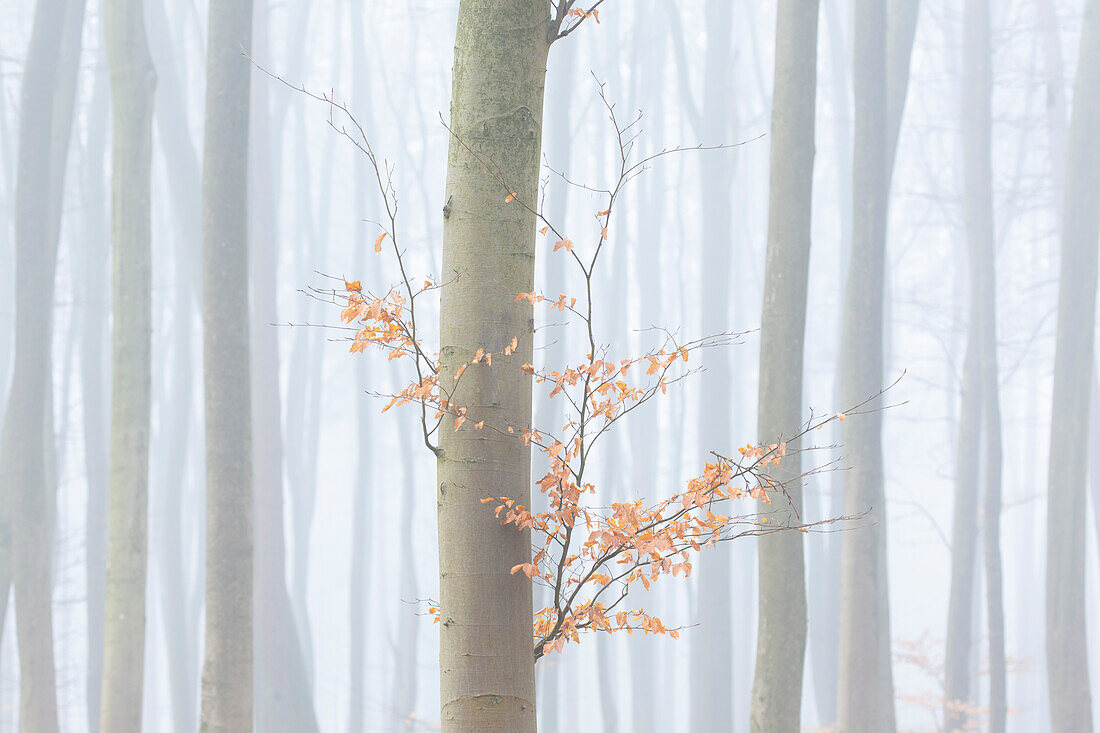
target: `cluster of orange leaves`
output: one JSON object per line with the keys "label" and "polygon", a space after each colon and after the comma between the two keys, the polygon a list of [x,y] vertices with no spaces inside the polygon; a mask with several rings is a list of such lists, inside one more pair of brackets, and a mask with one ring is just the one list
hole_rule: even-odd
{"label": "cluster of orange leaves", "polygon": [[[530,362],[518,367],[538,384],[548,384],[550,398],[566,395],[573,408],[561,438],[530,427],[494,426],[542,452],[549,468],[536,484],[547,499],[548,511],[534,512],[509,497],[487,497],[481,501],[494,504],[500,522],[536,533],[532,559],[511,569],[553,590],[554,603],[534,613],[533,628],[537,656],[559,650],[585,631],[636,631],[678,637],[678,632],[642,609],[619,608],[633,583],[648,587],[661,575],[691,575],[691,554],[722,540],[725,530],[747,519],[717,512],[720,502],[751,499],[768,500],[768,480],[759,471],[771,464],[778,465],[787,445],[748,446],[738,449],[750,468],[723,458],[706,464],[702,474],[690,480],[683,489],[651,505],[641,500],[614,502],[604,508],[585,503],[584,495],[596,495],[596,486],[583,480],[585,463],[595,437],[633,407],[668,389],[667,373],[677,362],[688,363],[691,349],[678,345],[614,362],[589,353],[582,363],[557,371],[539,372]],[[341,313],[342,322],[357,325],[350,350],[357,353],[375,345],[391,359],[425,355],[407,318],[406,300],[395,288],[382,297],[365,296],[359,281],[345,283],[347,302]],[[485,429],[485,420],[474,420],[467,408],[453,403],[440,385],[437,354],[430,359],[433,370],[393,395],[384,409],[411,403],[433,408],[437,420],[446,414],[454,415],[454,430],[459,430],[470,418],[475,429]],[[556,300],[531,291],[515,298],[562,311],[573,308],[577,299],[561,294]],[[492,366],[494,353],[480,348],[451,378],[456,383],[471,365]],[[519,345],[515,337],[496,355],[510,357]],[[631,383],[631,369],[636,367],[642,381]],[[438,608],[428,609],[438,622]]]}

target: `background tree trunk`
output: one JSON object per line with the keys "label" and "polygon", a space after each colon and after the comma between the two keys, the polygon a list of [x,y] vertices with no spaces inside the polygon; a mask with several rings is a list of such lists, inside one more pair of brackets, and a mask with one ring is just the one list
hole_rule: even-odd
{"label": "background tree trunk", "polygon": [[[758,438],[766,444],[778,442],[797,432],[802,420],[803,369],[808,271],[811,240],[812,180],[814,153],[818,0],[780,0],[776,28],[775,82],[772,102],[768,245],[766,258],[760,348]],[[802,533],[790,531],[758,538],[759,603],[757,652],[751,715],[752,731],[799,731],[806,638],[807,610]],[[780,525],[800,522],[802,510],[801,461],[797,443],[792,443],[774,476],[786,485],[786,491],[771,491],[771,504],[759,501],[759,510]]]}
{"label": "background tree trunk", "polygon": [[[515,294],[533,289],[535,217],[517,202],[504,202],[510,192],[532,207],[536,203],[549,22],[547,3],[539,1],[462,0],[459,6],[453,77],[446,199],[451,209],[444,222],[440,341],[441,381],[445,381],[481,347],[498,353],[516,336],[520,345],[513,357],[491,368],[477,365],[466,372],[454,400],[496,427],[531,425],[531,381],[518,367],[532,360],[533,313],[529,304],[515,302]],[[443,731],[509,731],[531,733],[536,729],[531,582],[522,574],[510,575],[511,567],[530,560],[530,533],[501,525],[482,498],[502,494],[530,507],[530,450],[520,440],[490,431],[454,430],[453,419],[445,419],[441,431],[438,470],[438,516],[441,608],[440,651],[442,721]],[[486,171],[484,157],[500,169],[510,191],[504,188]]]}
{"label": "background tree trunk", "polygon": [[147,46],[141,0],[108,0],[105,10],[106,46],[111,81],[113,153],[112,158],[112,193],[113,291],[111,448],[108,493],[108,539],[101,727],[105,732],[141,729],[145,639],[145,601],[147,566],[148,486],[151,389],[152,273],[150,207],[154,70]]}
{"label": "background tree trunk", "polygon": [[251,48],[252,0],[212,0],[209,8],[206,107],[202,177],[204,377],[206,433],[207,497],[206,620],[201,729],[210,733],[250,731],[253,725],[252,604],[252,495],[247,226],[247,191],[250,65],[240,52]]}
{"label": "background tree trunk", "polygon": [[105,187],[107,169],[105,156],[108,127],[109,93],[106,63],[96,64],[88,121],[88,126],[83,165],[84,207],[84,229],[83,246],[79,248],[82,277],[78,286],[82,308],[80,332],[81,396],[82,403],[84,464],[87,484],[85,547],[88,639],[86,690],[88,728],[93,733],[99,732],[104,636],[104,588],[106,575],[108,448],[109,420],[106,409],[110,399],[109,370],[106,363],[105,346],[107,341],[109,314],[109,273],[110,255]]}
{"label": "background tree trunk", "polygon": [[989,733],[1004,733],[1007,714],[1003,594],[1000,541],[1002,450],[996,320],[996,282],[992,155],[992,54],[989,0],[968,0],[964,12],[964,56],[962,66],[962,119],[965,192],[965,217],[970,252],[971,288],[977,291],[977,309],[972,311],[971,318],[979,320],[983,440],[970,446],[982,446],[984,502],[983,507],[983,538],[990,682],[989,699]]}
{"label": "background tree trunk", "polygon": [[[690,729],[695,730],[728,730],[734,723],[735,669],[739,662],[733,638],[732,587],[732,549],[721,545],[697,561],[695,619],[699,627],[690,632]],[[734,318],[730,284],[735,253],[742,253],[733,232],[731,211],[736,161],[734,152],[711,152],[700,158],[700,189],[703,273],[700,292],[701,334],[713,334],[731,331]],[[737,110],[734,105],[733,0],[707,0],[704,7],[707,36],[701,112],[692,99],[685,100],[702,142],[709,145],[729,144],[736,126]],[[699,430],[709,447],[733,446],[733,382],[737,377],[730,349],[715,349],[706,355],[706,368],[700,376],[700,391],[710,409],[699,409]]]}
{"label": "background tree trunk", "polygon": [[[276,193],[281,172],[272,167],[268,93],[269,79],[264,79],[252,88],[251,139],[251,178],[250,241],[252,393],[255,530],[255,678],[254,684],[256,726],[259,731],[308,733],[318,728],[313,706],[311,687],[286,584],[282,427],[277,303],[278,263],[281,242],[276,226]],[[259,59],[268,58],[268,0],[254,2],[254,52]]]}
{"label": "background tree trunk", "polygon": [[[52,315],[61,196],[71,123],[76,70],[84,8],[83,0],[38,0],[24,71],[18,149],[15,218],[15,357],[0,449],[0,490],[11,494],[0,498],[0,504],[9,517],[0,517],[0,552],[11,555],[0,559],[10,569],[15,592],[21,685],[20,722],[21,730],[45,733],[58,730],[52,626],[51,533],[53,507],[52,446]],[[3,582],[4,608],[9,583]]]}
{"label": "background tree trunk", "polygon": [[[882,100],[886,99],[886,7],[880,0],[856,0],[854,48],[855,141],[853,165],[853,238],[845,294],[840,372],[842,405],[856,404],[883,387],[883,298],[889,180],[887,157],[888,121]],[[845,514],[868,513],[862,527],[847,532],[842,539],[842,578],[838,723],[844,733],[885,733],[895,729],[890,643],[886,557],[886,519],[880,413],[871,413],[846,421],[842,435],[850,467],[845,478]]]}
{"label": "background tree trunk", "polygon": [[1088,400],[1093,359],[1097,272],[1097,243],[1100,232],[1100,140],[1095,133],[1100,127],[1100,0],[1087,0],[1067,143],[1062,230],[1062,250],[1052,408],[1048,500],[1046,604],[1047,614],[1046,644],[1051,723],[1054,733],[1092,730],[1092,717],[1086,641],[1085,572],[1087,440]]}

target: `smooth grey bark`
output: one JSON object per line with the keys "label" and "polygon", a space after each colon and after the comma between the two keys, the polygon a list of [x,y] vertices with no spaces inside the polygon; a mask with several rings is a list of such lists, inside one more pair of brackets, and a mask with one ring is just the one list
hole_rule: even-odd
{"label": "smooth grey bark", "polygon": [[1054,733],[1093,730],[1086,639],[1085,574],[1087,440],[1088,408],[1087,393],[1093,365],[1098,239],[1100,235],[1100,141],[1095,134],[1100,125],[1100,0],[1088,0],[1085,9],[1070,125],[1067,137],[1062,232],[1062,249],[1052,406],[1048,490],[1046,604],[1046,645],[1051,727]]}
{"label": "smooth grey bark", "polygon": [[[257,729],[274,733],[308,733],[318,729],[306,667],[286,585],[284,528],[283,445],[279,376],[280,370],[277,304],[277,262],[281,242],[276,226],[276,190],[280,172],[272,167],[267,80],[252,87],[251,152],[250,266],[252,400],[255,532],[254,592],[255,716]],[[255,52],[260,59],[268,56],[268,0],[255,2],[253,29]]]}
{"label": "smooth grey bark", "polygon": [[80,344],[80,367],[84,462],[88,493],[85,514],[85,548],[88,644],[86,689],[88,730],[94,733],[99,730],[104,635],[104,589],[106,576],[108,448],[109,418],[106,409],[110,396],[106,352],[109,312],[109,275],[110,251],[108,240],[106,185],[106,145],[108,128],[109,94],[106,63],[96,63],[93,79],[82,171],[84,198],[83,244],[78,255],[82,274],[77,287],[81,305]]}
{"label": "smooth grey bark", "polygon": [[412,451],[418,447],[415,426],[404,420],[398,429],[401,448],[401,467],[404,487],[399,524],[401,540],[399,553],[400,561],[400,573],[396,643],[394,647],[395,673],[390,692],[390,708],[393,715],[391,730],[400,731],[409,727],[415,708],[417,693],[418,618],[411,605],[418,596],[418,586],[415,569],[416,565],[416,554],[413,533],[413,521],[415,514],[415,499],[416,475]]}
{"label": "smooth grey bark", "polygon": [[983,446],[983,547],[990,685],[989,692],[989,733],[1004,733],[1007,715],[1003,591],[1000,543],[1002,449],[996,321],[996,282],[992,155],[992,54],[989,0],[967,0],[964,11],[964,55],[962,67],[962,107],[966,229],[970,245],[971,287],[978,290],[978,311],[972,311],[971,318],[979,318],[982,404]]}
{"label": "smooth grey bark", "polygon": [[[814,600],[808,607],[808,638],[813,677],[813,688],[819,726],[831,725],[836,719],[839,642],[838,637],[841,539],[838,535],[824,533],[807,536],[808,596]],[[824,0],[824,22],[827,29],[830,66],[830,98],[834,120],[832,127],[832,145],[835,151],[837,170],[836,178],[839,227],[839,284],[844,285],[851,236],[852,204],[852,131],[850,87],[850,62],[845,34],[850,25],[842,15],[840,0]],[[834,517],[842,512],[844,500],[843,476],[838,471],[823,479],[821,493],[829,499],[820,503],[823,511],[816,516],[825,517],[824,510]],[[841,426],[833,426],[834,440],[839,443]],[[809,504],[814,492],[807,492],[807,513],[812,516]]]}
{"label": "smooth grey bark", "polygon": [[193,360],[193,327],[201,294],[201,173],[198,154],[187,124],[188,99],[183,83],[184,69],[178,66],[175,51],[183,45],[181,39],[173,35],[162,1],[150,1],[145,4],[150,47],[158,77],[154,115],[159,145],[165,160],[173,234],[172,278],[173,307],[171,313],[167,385],[155,409],[168,453],[151,499],[151,515],[157,517],[160,606],[164,635],[172,719],[176,730],[190,731],[198,728],[199,643],[202,567],[189,561],[191,544],[185,537],[184,499],[191,465],[194,476],[203,476],[202,455],[191,439],[194,386]]}
{"label": "smooth grey bark", "polygon": [[[11,384],[0,445],[0,512],[11,513],[0,517],[0,563],[11,568],[11,581],[14,586],[20,666],[20,730],[49,733],[58,729],[52,626],[51,531],[53,508],[52,444],[52,314],[61,200],[70,131],[84,4],[82,0],[38,0],[23,74],[15,192],[15,351]],[[8,583],[3,582],[3,605],[6,610]]]}
{"label": "smooth grey bark", "polygon": [[[811,241],[812,177],[814,158],[818,0],[779,0],[776,30],[776,51],[770,137],[769,221],[760,342],[758,437],[765,444],[780,442],[797,432],[802,422],[803,369],[808,271]],[[807,621],[807,608],[802,533],[787,531],[758,538],[759,599],[757,656],[750,715],[752,731],[799,731]],[[786,488],[769,492],[770,503],[760,500],[758,510],[780,526],[800,523],[802,508],[801,460],[798,441],[788,444],[789,454],[774,471],[774,478]]]}
{"label": "smooth grey bark", "polygon": [[[690,686],[689,721],[691,730],[721,730],[729,728],[736,712],[733,704],[735,653],[733,637],[732,588],[732,565],[730,548],[719,546],[698,561],[696,619],[699,626],[690,634]],[[735,244],[730,210],[734,163],[730,152],[713,152],[700,159],[701,187],[703,280],[701,284],[701,333],[710,335],[729,331],[733,320],[730,282]],[[731,0],[707,0],[704,8],[707,34],[701,111],[689,103],[696,130],[706,145],[726,144],[736,126],[732,78],[733,74],[732,34],[733,12]],[[706,369],[700,376],[700,391],[710,409],[700,409],[700,431],[709,446],[732,446],[732,398],[733,362],[728,349],[716,349],[706,355]]]}
{"label": "smooth grey bark", "polygon": [[[893,0],[889,12],[882,0],[855,0],[854,70],[855,140],[853,159],[853,237],[845,292],[840,365],[840,391],[842,404],[856,404],[872,396],[883,387],[883,316],[888,203],[893,163],[905,97],[917,6],[916,0]],[[838,682],[838,726],[843,733],[883,732],[895,730],[886,557],[886,516],[882,446],[882,414],[876,411],[844,422],[842,436],[851,466],[845,477],[845,515],[867,514],[862,527],[845,533],[842,539],[842,573],[839,677]]]}
{"label": "smooth grey bark", "polygon": [[[452,400],[491,425],[524,427],[531,425],[532,382],[519,367],[532,359],[533,312],[529,302],[516,302],[516,294],[533,289],[535,218],[524,206],[504,201],[510,192],[531,206],[537,201],[544,85],[550,33],[549,6],[540,0],[460,0],[453,71],[449,152],[445,201],[449,208],[444,223],[440,332],[440,373],[444,382],[481,347],[497,353],[515,337],[520,343],[512,358],[490,368],[479,364],[466,372]],[[505,432],[454,430],[454,419],[446,418],[441,428],[437,486],[441,607],[440,656],[442,723],[443,731],[510,731],[526,733],[535,731],[535,683],[532,638],[532,587],[529,578],[509,571],[530,558],[530,533],[500,524],[483,497],[502,494],[530,507],[530,449]],[[503,173],[506,189],[486,171],[486,157]]]}
{"label": "smooth grey bark", "polygon": [[979,490],[984,488],[983,529],[990,669],[990,730],[1003,730],[1005,718],[1005,685],[1003,612],[999,542],[1001,455],[1000,419],[996,349],[996,308],[991,138],[992,56],[988,0],[968,0],[964,13],[960,97],[964,184],[964,210],[969,255],[970,289],[969,327],[958,441],[955,511],[952,546],[952,574],[945,667],[945,731],[961,730],[973,725],[971,720],[974,696],[970,688],[972,648],[971,630],[975,620],[972,607],[976,580],[975,566]]}
{"label": "smooth grey bark", "polygon": [[253,725],[253,634],[252,630],[253,530],[249,331],[247,205],[250,63],[240,52],[251,48],[252,0],[212,0],[209,7],[206,96],[202,186],[204,377],[206,436],[207,525],[205,654],[202,682],[201,730],[205,733],[250,731]]}
{"label": "smooth grey bark", "polygon": [[141,729],[145,641],[145,603],[147,564],[148,494],[151,394],[152,270],[150,204],[154,88],[156,77],[148,51],[141,0],[108,0],[105,7],[106,48],[111,82],[112,126],[112,280],[113,290],[111,439],[108,491],[108,538],[104,617],[104,645],[101,728],[107,732]]}

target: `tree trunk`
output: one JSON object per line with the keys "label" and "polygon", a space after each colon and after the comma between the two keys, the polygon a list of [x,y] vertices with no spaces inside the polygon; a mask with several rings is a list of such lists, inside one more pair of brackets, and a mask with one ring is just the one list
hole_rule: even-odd
{"label": "tree trunk", "polygon": [[151,393],[151,283],[152,279],[150,213],[153,93],[156,79],[146,41],[141,0],[108,0],[105,10],[106,48],[110,72],[112,99],[112,204],[113,294],[111,450],[108,491],[108,535],[101,729],[107,731],[141,729],[145,639],[145,604],[147,553],[149,441]]}
{"label": "tree trunk", "polygon": [[[251,326],[253,446],[255,526],[255,622],[254,637],[256,661],[255,712],[257,730],[273,732],[307,733],[318,729],[302,648],[287,592],[284,536],[283,445],[279,379],[280,367],[277,322],[277,264],[280,241],[276,226],[276,192],[280,172],[272,167],[267,79],[252,89],[251,140],[252,192],[254,204],[250,211]],[[254,39],[256,56],[262,59],[268,56],[268,0],[255,2]]]}
{"label": "tree trunk", "polygon": [[[699,626],[690,633],[690,689],[689,718],[691,730],[728,730],[734,721],[734,669],[738,662],[733,637],[731,548],[720,545],[698,560],[696,620]],[[733,318],[729,284],[735,244],[730,210],[735,162],[732,152],[710,152],[700,159],[701,189],[703,280],[701,284],[701,333],[707,335],[730,331]],[[731,0],[706,0],[705,9],[707,35],[702,112],[698,131],[706,145],[728,144],[736,126],[733,99],[733,63],[732,44],[733,10]],[[720,348],[706,354],[706,368],[700,376],[700,391],[710,409],[699,409],[700,433],[710,447],[720,451],[733,444],[732,429],[734,368],[729,350]]]}
{"label": "tree trunk", "polygon": [[[841,538],[838,534],[812,534],[806,538],[808,574],[808,596],[814,601],[808,608],[808,637],[813,675],[813,687],[819,726],[833,725],[836,719],[839,640],[836,631],[839,626],[840,569]],[[837,162],[836,187],[839,227],[839,286],[843,288],[851,238],[852,202],[851,198],[852,126],[850,103],[850,67],[845,32],[850,32],[847,4],[836,0],[824,0],[825,25],[828,29],[830,68],[830,99],[833,112],[832,141]],[[822,511],[817,517],[836,516],[842,512],[844,501],[843,477],[841,472],[832,472],[821,481]],[[827,429],[839,444],[842,424]],[[839,398],[838,384],[834,383],[834,397]],[[837,451],[838,457],[843,457],[843,447]]]}
{"label": "tree trunk", "polygon": [[[530,426],[532,382],[519,367],[532,359],[533,310],[527,302],[516,303],[516,293],[533,290],[535,219],[518,201],[504,201],[511,192],[530,206],[537,202],[543,99],[549,30],[548,5],[540,0],[460,0],[453,74],[449,152],[443,244],[440,362],[444,382],[481,347],[497,353],[516,336],[520,345],[513,357],[492,368],[478,364],[464,375],[454,400],[497,428]],[[438,462],[438,518],[441,608],[440,653],[442,725],[446,732],[485,731],[535,731],[535,698],[531,581],[510,569],[530,559],[530,532],[500,524],[484,497],[504,495],[530,507],[530,450],[523,442],[503,432],[454,430],[452,418],[442,424]],[[487,171],[484,160],[491,159],[506,181],[506,189]]]}
{"label": "tree trunk", "polygon": [[[856,0],[854,50],[855,140],[853,164],[853,237],[845,295],[840,368],[842,405],[855,404],[876,393],[883,385],[883,295],[889,178],[887,155],[888,126],[883,101],[886,97],[886,6],[879,0]],[[845,514],[868,513],[861,527],[849,530],[842,538],[842,576],[838,726],[845,733],[884,733],[895,730],[888,608],[886,553],[886,518],[881,433],[882,413],[873,412],[844,422],[843,441],[851,465],[845,477]]]}
{"label": "tree trunk", "polygon": [[1088,408],[1087,394],[1092,371],[1097,277],[1097,241],[1100,234],[1100,141],[1095,134],[1100,125],[1100,0],[1088,0],[1085,10],[1071,120],[1067,138],[1062,233],[1062,250],[1052,407],[1048,502],[1046,603],[1047,613],[1046,646],[1051,723],[1054,733],[1092,730],[1092,719],[1086,641],[1085,572],[1087,440]]}
{"label": "tree trunk", "polygon": [[[23,76],[15,203],[15,355],[0,452],[0,489],[11,494],[0,498],[0,506],[11,514],[0,519],[0,562],[10,569],[15,591],[21,686],[20,720],[21,730],[48,733],[58,729],[52,630],[50,525],[52,512],[52,482],[48,465],[52,451],[51,404],[52,318],[58,225],[53,219],[60,215],[60,203],[71,121],[73,81],[65,78],[68,64],[75,71],[84,7],[82,0],[38,0]],[[5,609],[9,583],[4,581],[2,590]]]}
{"label": "tree trunk", "polygon": [[[802,421],[803,369],[808,271],[811,239],[812,179],[814,152],[818,0],[779,0],[776,35],[775,84],[772,104],[768,242],[765,272],[760,349],[758,436],[765,444],[777,442],[797,432]],[[799,731],[807,619],[807,608],[802,533],[790,531],[758,538],[759,603],[757,652],[751,714],[752,731]],[[787,445],[794,453],[783,459],[774,476],[786,485],[785,491],[771,491],[771,505],[761,501],[758,509],[779,525],[802,521],[801,461],[797,444]]]}
{"label": "tree trunk", "polygon": [[208,733],[250,731],[253,725],[252,604],[252,494],[247,223],[247,190],[250,65],[240,52],[251,48],[252,0],[211,0],[209,16],[206,104],[202,182],[204,375],[206,435],[207,524],[205,657],[203,670],[201,730]]}
{"label": "tree trunk", "polygon": [[992,56],[989,0],[967,0],[964,13],[962,80],[962,118],[965,194],[965,219],[970,252],[971,288],[978,296],[972,299],[971,320],[978,320],[981,382],[982,441],[969,444],[983,446],[984,472],[983,538],[990,676],[989,709],[989,733],[1003,733],[1006,723],[1004,620],[1000,539],[1002,450],[997,351],[995,241],[992,184]]}
{"label": "tree trunk", "polygon": [[191,543],[184,531],[198,524],[184,512],[184,496],[188,489],[189,469],[201,480],[203,456],[191,440],[194,382],[192,366],[194,310],[201,297],[201,174],[199,157],[187,126],[188,101],[174,51],[181,49],[182,39],[173,36],[162,0],[145,3],[150,47],[158,77],[155,112],[158,142],[164,156],[173,226],[173,300],[167,360],[170,365],[163,394],[155,410],[160,428],[154,435],[157,443],[165,445],[168,451],[158,482],[151,492],[151,516],[157,519],[150,533],[157,533],[160,598],[172,719],[176,730],[190,731],[198,728],[199,624],[198,592],[202,584],[202,569],[191,561]]}
{"label": "tree trunk", "polygon": [[81,303],[80,348],[84,467],[87,479],[86,530],[85,538],[88,642],[86,692],[88,729],[93,733],[99,732],[104,636],[104,589],[106,572],[108,448],[109,420],[105,412],[110,393],[104,354],[107,338],[109,313],[108,298],[110,257],[105,189],[106,162],[105,157],[109,110],[107,73],[101,65],[94,77],[83,163],[84,207],[84,234],[79,260],[82,274],[78,290]]}

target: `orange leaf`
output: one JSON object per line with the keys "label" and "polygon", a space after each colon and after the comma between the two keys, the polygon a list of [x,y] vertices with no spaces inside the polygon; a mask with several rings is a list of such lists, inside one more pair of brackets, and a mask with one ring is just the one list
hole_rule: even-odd
{"label": "orange leaf", "polygon": [[597,213],[597,217],[605,216],[609,214],[611,210],[610,211],[610,208],[604,210]]}
{"label": "orange leaf", "polygon": [[539,230],[539,235],[544,235],[547,231],[550,225],[546,225]]}
{"label": "orange leaf", "polygon": [[345,290],[349,292],[362,292],[361,281],[357,280],[352,282],[345,281]]}
{"label": "orange leaf", "polygon": [[375,253],[380,253],[382,244],[387,236],[388,232],[384,232],[380,235],[379,235],[374,244],[374,249]]}
{"label": "orange leaf", "polygon": [[568,239],[562,239],[555,244],[553,251],[557,252],[556,251],[560,248],[564,247],[567,252],[572,252],[574,245],[572,241]]}
{"label": "orange leaf", "polygon": [[519,196],[515,193],[510,193],[506,198],[504,202],[509,203],[517,198]]}

